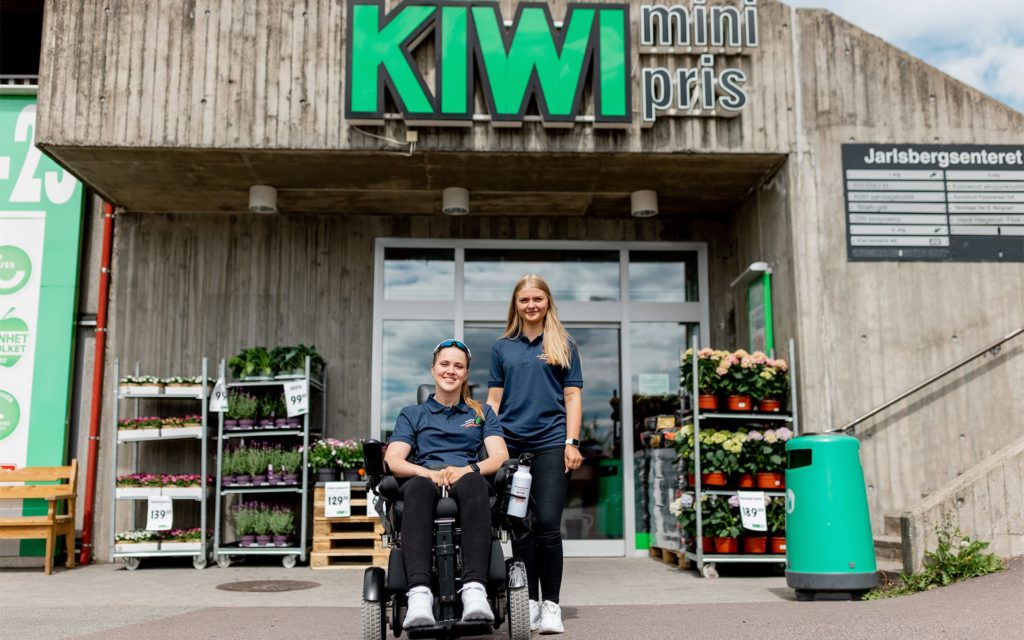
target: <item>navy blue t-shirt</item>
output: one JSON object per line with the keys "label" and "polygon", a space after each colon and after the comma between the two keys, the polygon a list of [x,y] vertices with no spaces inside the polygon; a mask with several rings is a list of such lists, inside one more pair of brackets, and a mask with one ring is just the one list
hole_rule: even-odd
{"label": "navy blue t-shirt", "polygon": [[506,440],[510,447],[518,452],[530,452],[564,446],[567,435],[564,387],[584,387],[579,353],[575,342],[570,339],[570,364],[568,368],[548,364],[543,354],[543,333],[532,341],[523,336],[497,339],[492,349],[488,388],[504,388],[499,411]]}
{"label": "navy blue t-shirt", "polygon": [[403,408],[396,422],[396,426],[389,442],[404,442],[412,446],[411,462],[429,469],[437,470],[450,466],[461,467],[480,460],[478,452],[486,437],[503,435],[500,422],[489,406],[483,404],[484,418],[480,419],[464,401],[447,408],[431,394],[425,402]]}

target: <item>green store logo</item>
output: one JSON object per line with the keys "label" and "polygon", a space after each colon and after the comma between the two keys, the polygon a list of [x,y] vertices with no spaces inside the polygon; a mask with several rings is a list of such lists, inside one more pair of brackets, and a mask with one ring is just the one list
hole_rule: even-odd
{"label": "green store logo", "polygon": [[0,440],[4,439],[13,433],[17,427],[20,419],[20,408],[17,401],[10,393],[0,390]]}
{"label": "green store logo", "polygon": [[26,322],[20,318],[11,316],[15,308],[11,308],[0,320],[0,366],[7,367],[13,367],[27,351],[30,339],[29,328]]}
{"label": "green store logo", "polygon": [[31,261],[28,255],[21,249],[15,246],[0,246],[0,294],[10,294],[18,291],[25,286],[31,276]]}
{"label": "green store logo", "polygon": [[[532,97],[546,123],[575,123],[588,81],[593,91],[594,122],[620,125],[631,122],[629,6],[622,4],[569,4],[563,23],[557,28],[547,4],[519,3],[511,27],[506,27],[497,2],[407,0],[385,15],[383,0],[359,0],[349,3],[347,51],[346,118],[355,122],[382,123],[385,112],[385,88],[406,120],[440,124],[473,120],[474,91],[478,81],[494,123],[518,124],[523,121]],[[411,53],[430,37],[437,55],[432,90]]]}

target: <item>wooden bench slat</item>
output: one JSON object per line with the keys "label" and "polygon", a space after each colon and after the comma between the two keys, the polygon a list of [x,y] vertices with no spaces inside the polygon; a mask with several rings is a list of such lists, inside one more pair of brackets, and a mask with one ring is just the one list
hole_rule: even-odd
{"label": "wooden bench slat", "polygon": [[75,497],[75,493],[71,491],[69,485],[33,485],[29,486],[0,487],[0,499],[43,499],[48,500],[63,499]]}
{"label": "wooden bench slat", "polygon": [[27,482],[46,481],[65,480],[70,481],[72,476],[74,467],[70,466],[57,466],[55,467],[28,467],[11,470],[6,470],[0,471],[0,482]]}

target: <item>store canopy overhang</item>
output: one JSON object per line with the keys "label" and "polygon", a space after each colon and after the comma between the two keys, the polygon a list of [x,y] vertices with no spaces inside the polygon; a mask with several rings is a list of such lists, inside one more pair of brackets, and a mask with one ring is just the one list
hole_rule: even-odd
{"label": "store canopy overhang", "polygon": [[281,214],[440,214],[442,189],[455,185],[470,190],[471,215],[555,215],[629,218],[629,193],[642,188],[658,191],[660,216],[719,215],[734,212],[754,189],[778,169],[787,156],[775,154],[511,153],[481,153],[414,150],[412,154],[380,151],[353,152],[260,150],[101,148],[69,147],[45,149],[100,195],[128,211],[159,213],[227,213],[247,211],[249,186],[264,183],[278,188],[278,206]]}

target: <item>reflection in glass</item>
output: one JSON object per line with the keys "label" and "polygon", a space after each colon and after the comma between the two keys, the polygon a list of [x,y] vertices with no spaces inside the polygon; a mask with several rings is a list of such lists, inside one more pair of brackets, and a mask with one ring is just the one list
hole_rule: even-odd
{"label": "reflection in glass", "polygon": [[386,440],[394,429],[395,422],[402,408],[416,403],[416,392],[419,384],[433,384],[430,372],[432,352],[437,343],[453,335],[453,321],[404,321],[388,320],[383,322],[382,351],[381,424],[382,437]]}
{"label": "reflection in glass", "polygon": [[617,251],[504,250],[466,249],[465,254],[465,298],[469,301],[509,300],[515,284],[524,274],[533,273],[540,275],[548,282],[556,302],[571,301],[619,301],[619,256]]}
{"label": "reflection in glass", "polygon": [[470,366],[469,384],[471,396],[476,400],[482,402],[486,401],[491,357],[491,350],[494,343],[504,332],[504,325],[467,325],[464,330],[463,340],[470,348],[473,354],[473,359]]}
{"label": "reflection in glass", "polygon": [[630,300],[636,302],[662,302],[677,303],[698,301],[698,269],[697,265],[698,253],[691,251],[629,251],[629,274]]}
{"label": "reflection in glass", "polygon": [[394,247],[384,249],[384,288],[385,298],[389,300],[454,300],[454,281],[454,249],[399,248]]}

